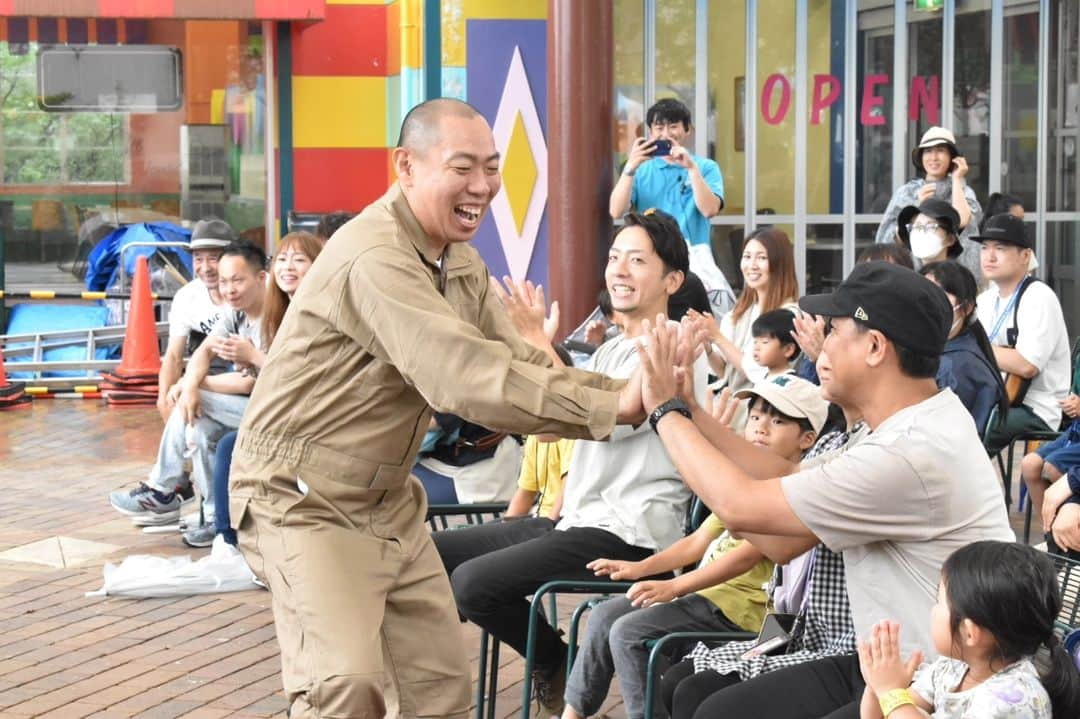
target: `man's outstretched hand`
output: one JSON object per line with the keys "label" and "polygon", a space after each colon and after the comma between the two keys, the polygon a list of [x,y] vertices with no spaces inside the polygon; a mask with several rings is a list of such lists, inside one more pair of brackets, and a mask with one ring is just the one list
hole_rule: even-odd
{"label": "man's outstretched hand", "polygon": [[681,383],[675,369],[686,365],[686,359],[691,353],[688,337],[680,342],[679,326],[669,323],[664,315],[658,315],[654,327],[646,320],[643,324],[645,336],[637,341],[637,350],[640,360],[641,386],[641,399],[644,410],[647,415],[661,404],[679,395]]}

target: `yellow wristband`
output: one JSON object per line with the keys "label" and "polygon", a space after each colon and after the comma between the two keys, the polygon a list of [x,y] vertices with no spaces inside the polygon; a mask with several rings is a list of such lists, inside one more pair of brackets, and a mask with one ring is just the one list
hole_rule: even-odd
{"label": "yellow wristband", "polygon": [[879,696],[879,702],[882,713],[884,717],[888,717],[891,712],[904,705],[916,705],[908,689],[904,688],[897,688],[889,691]]}

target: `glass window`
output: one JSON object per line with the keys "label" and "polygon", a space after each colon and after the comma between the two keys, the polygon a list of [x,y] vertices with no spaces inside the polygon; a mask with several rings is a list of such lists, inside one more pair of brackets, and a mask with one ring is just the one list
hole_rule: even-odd
{"label": "glass window", "polygon": [[1080,244],[1080,224],[1075,221],[1047,222],[1047,256],[1038,258],[1045,266],[1047,283],[1053,288],[1059,299],[1063,310],[1070,337],[1076,338],[1080,331],[1080,315],[1077,310],[1080,306],[1080,265],[1077,260],[1077,248]]}
{"label": "glass window", "polygon": [[806,293],[811,294],[831,291],[837,287],[844,277],[843,268],[843,224],[816,224],[807,226],[806,257]]}
{"label": "glass window", "polygon": [[1003,86],[1003,104],[1002,190],[1021,198],[1026,208],[1035,208],[1037,168],[1038,49],[1039,45],[1038,10],[1033,3],[1006,3],[1004,31]]}
{"label": "glass window", "polygon": [[858,4],[858,20],[856,98],[856,211],[860,213],[880,213],[884,211],[894,190],[892,183],[892,133],[891,129],[892,105],[891,80],[893,76],[893,51],[894,45],[892,3],[882,0],[860,0]]}
{"label": "glass window", "polygon": [[37,43],[16,45],[14,54],[7,43],[0,43],[0,97],[5,98],[0,116],[2,123],[0,134],[0,163],[4,185],[128,183],[130,170],[124,150],[128,144],[128,124],[126,116],[116,113],[50,113],[38,108],[36,59],[39,48]]}
{"label": "glass window", "polygon": [[[156,56],[182,58],[181,108],[153,112],[43,111],[36,102],[39,46],[33,33],[23,42],[0,41],[0,214],[4,219],[4,256],[9,284],[20,282],[18,262],[58,264],[73,275],[57,276],[55,282],[79,283],[89,249],[116,226],[147,221],[178,223],[197,221],[208,215],[223,217],[237,233],[265,245],[266,165],[264,152],[267,122],[262,24],[237,21],[190,21],[166,20],[127,20],[108,41],[121,51],[127,45],[165,50]],[[161,89],[160,99],[176,93],[175,74]],[[101,47],[104,37],[89,37],[90,47]],[[100,77],[85,87],[106,85],[109,77]],[[148,100],[147,87],[139,88],[138,96]],[[61,48],[78,48],[84,45],[52,45]],[[139,75],[144,86],[150,75]],[[199,166],[195,158],[210,159]]]}
{"label": "glass window", "polygon": [[960,0],[957,4],[955,32],[953,110],[951,124],[960,152],[966,159],[969,169],[965,180],[984,204],[989,191],[990,107],[990,67],[991,47],[990,0]]}
{"label": "glass window", "polygon": [[[656,3],[656,98],[673,97],[682,101],[693,112],[695,101],[694,89],[696,61],[696,33],[695,0],[666,0]],[[693,148],[692,139],[688,147]]]}
{"label": "glass window", "polygon": [[[726,0],[710,0],[708,11],[707,51],[708,111],[707,127],[708,145],[707,155],[717,162],[724,177],[724,215],[739,215],[745,213],[745,157],[746,147],[745,124],[745,3]],[[722,238],[718,245],[714,244],[715,254],[721,256],[727,251]],[[741,286],[741,276],[733,277],[729,275],[728,279]],[[734,257],[741,255],[741,245]],[[717,235],[714,230],[713,239],[717,243]]]}
{"label": "glass window", "polygon": [[1047,207],[1049,211],[1075,211],[1080,209],[1080,186],[1077,181],[1077,147],[1080,124],[1080,38],[1080,7],[1077,3],[1058,0],[1052,6],[1050,25],[1048,112],[1046,133],[1048,161]]}
{"label": "glass window", "polygon": [[841,214],[843,210],[844,145],[843,138],[843,117],[845,98],[845,59],[844,0],[815,0],[809,3],[808,24],[808,50],[809,70],[807,74],[808,119],[807,124],[807,167],[806,203],[807,211],[812,214]]}
{"label": "glass window", "polygon": [[642,0],[616,0],[614,11],[614,99],[616,116],[615,143],[615,172],[620,171],[635,138],[642,135],[645,111],[644,102],[644,8]]}
{"label": "glass window", "polygon": [[794,178],[795,121],[794,115],[795,37],[796,5],[788,0],[764,0],[758,3],[758,32],[756,93],[758,106],[755,110],[757,141],[756,182],[756,209],[759,214],[792,214],[794,210]]}

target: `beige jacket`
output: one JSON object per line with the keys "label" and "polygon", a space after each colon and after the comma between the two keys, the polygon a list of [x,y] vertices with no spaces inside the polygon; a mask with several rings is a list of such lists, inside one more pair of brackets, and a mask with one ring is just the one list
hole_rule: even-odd
{"label": "beige jacket", "polygon": [[572,438],[603,439],[610,434],[616,421],[617,391],[624,382],[580,370],[552,368],[547,356],[521,340],[497,298],[489,291],[489,272],[475,249],[464,242],[448,246],[441,265],[397,184],[338,231],[315,261],[284,318],[246,410],[238,441],[240,474],[245,475],[244,455],[271,460],[357,487],[393,488],[406,479],[426,430],[432,409],[457,415],[493,429],[524,433],[553,433]]}

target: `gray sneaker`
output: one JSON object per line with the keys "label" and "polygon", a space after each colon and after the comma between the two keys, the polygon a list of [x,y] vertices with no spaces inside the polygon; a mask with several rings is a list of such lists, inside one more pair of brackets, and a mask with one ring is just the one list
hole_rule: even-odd
{"label": "gray sneaker", "polygon": [[203,548],[212,546],[216,534],[216,530],[212,524],[197,525],[183,530],[181,534],[183,543],[189,547],[198,548]]}
{"label": "gray sneaker", "polygon": [[[136,488],[128,492],[118,491],[110,493],[110,504],[120,513],[130,517],[135,522],[141,525],[158,524],[165,524],[176,521],[179,517],[179,511],[184,501],[183,492],[162,492],[154,489],[145,483],[140,483]],[[190,486],[186,491],[193,495]]]}

